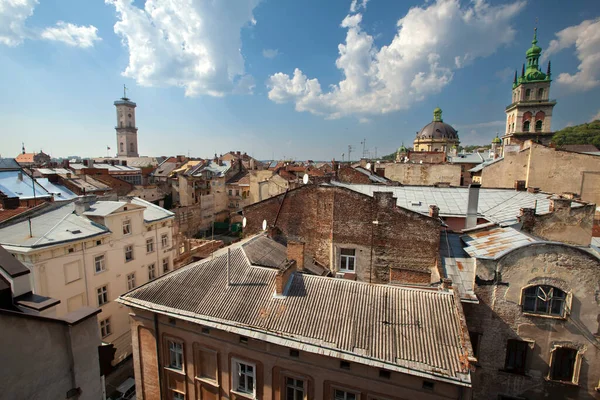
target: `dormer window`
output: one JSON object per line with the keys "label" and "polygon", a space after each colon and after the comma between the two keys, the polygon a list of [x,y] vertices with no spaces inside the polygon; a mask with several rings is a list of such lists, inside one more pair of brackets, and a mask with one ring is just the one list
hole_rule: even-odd
{"label": "dormer window", "polygon": [[567,293],[558,288],[546,285],[541,285],[537,286],[531,286],[523,290],[523,301],[522,306],[524,312],[546,315],[563,317],[567,307]]}

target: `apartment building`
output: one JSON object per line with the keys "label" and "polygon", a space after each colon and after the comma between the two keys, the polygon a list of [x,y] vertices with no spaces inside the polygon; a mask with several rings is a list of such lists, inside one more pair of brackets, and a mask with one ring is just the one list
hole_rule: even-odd
{"label": "apartment building", "polygon": [[113,301],[120,295],[162,275],[172,270],[175,251],[173,244],[173,213],[138,198],[129,198],[119,201],[96,201],[94,196],[86,196],[70,203],[54,205],[25,215],[10,224],[0,227],[0,243],[20,261],[30,269],[33,293],[61,300],[56,307],[57,315],[61,316],[84,307],[98,307],[103,311],[97,316],[103,342],[115,344],[116,352],[114,361],[115,365],[132,353],[127,309]]}
{"label": "apartment building", "polygon": [[130,307],[137,399],[320,399],[344,400],[371,399],[471,399],[470,363],[474,361],[460,302],[452,291],[442,288],[431,289],[372,284],[305,274],[294,246],[286,247],[263,235],[257,235],[216,252],[213,258],[191,264],[121,296],[118,302]]}

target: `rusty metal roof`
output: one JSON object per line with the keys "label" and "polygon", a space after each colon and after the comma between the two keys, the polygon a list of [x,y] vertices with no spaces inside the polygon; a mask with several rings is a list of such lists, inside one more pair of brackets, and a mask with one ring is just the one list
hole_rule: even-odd
{"label": "rusty metal roof", "polygon": [[536,239],[517,230],[511,227],[501,228],[496,228],[475,232],[462,236],[462,240],[468,245],[464,249],[471,257],[491,259],[495,260],[514,249],[537,241]]}
{"label": "rusty metal roof", "polygon": [[[277,269],[252,266],[246,253],[247,245],[238,243],[229,247],[231,254],[230,258],[231,284],[227,285],[227,248],[216,252],[213,259],[206,259],[189,265],[142,286],[120,297],[118,301],[126,305],[156,312],[238,334],[289,347],[355,362],[464,386],[471,386],[467,365],[468,344],[456,298],[452,292],[373,284],[294,273],[283,297],[274,295]],[[278,247],[266,246],[268,252]]]}

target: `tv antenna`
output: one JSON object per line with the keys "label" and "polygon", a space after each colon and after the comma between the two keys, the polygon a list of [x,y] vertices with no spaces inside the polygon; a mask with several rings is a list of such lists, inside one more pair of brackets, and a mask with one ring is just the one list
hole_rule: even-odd
{"label": "tv antenna", "polygon": [[351,154],[352,150],[356,149],[355,148],[354,146],[350,145],[348,145],[348,162],[351,162]]}
{"label": "tv antenna", "polygon": [[361,140],[361,143],[363,147],[363,153],[362,158],[368,158],[368,152],[366,146],[366,138],[364,138],[362,142]]}

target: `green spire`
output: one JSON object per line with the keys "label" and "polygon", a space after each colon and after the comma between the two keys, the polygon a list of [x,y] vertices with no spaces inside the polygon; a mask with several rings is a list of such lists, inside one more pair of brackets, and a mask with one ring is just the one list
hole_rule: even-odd
{"label": "green spire", "polygon": [[442,116],[442,112],[441,108],[437,107],[436,107],[433,112],[434,116],[433,121],[436,122],[443,122]]}

